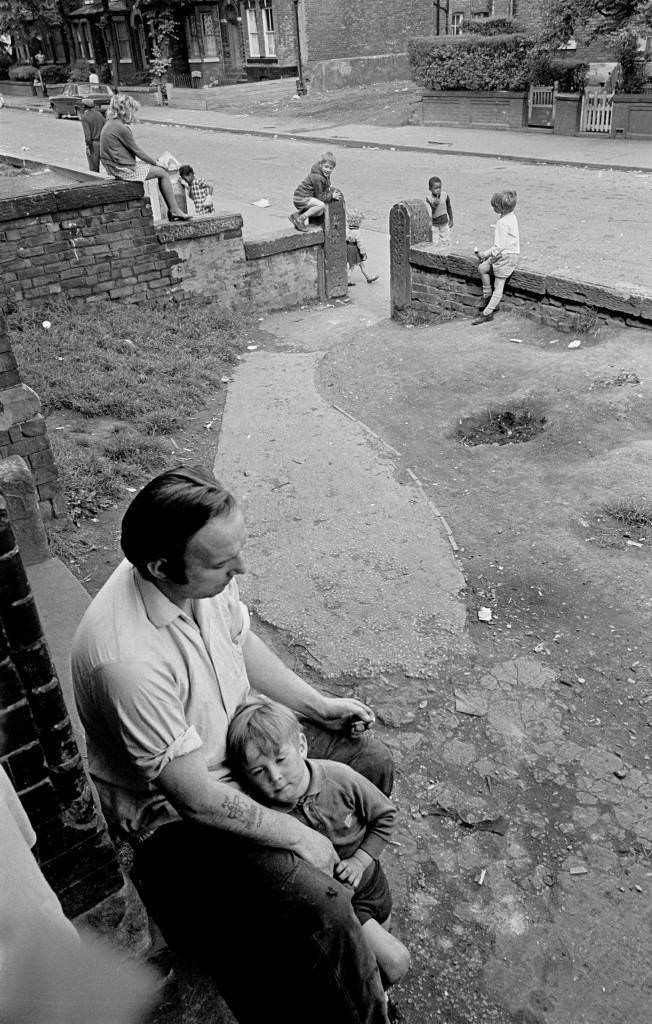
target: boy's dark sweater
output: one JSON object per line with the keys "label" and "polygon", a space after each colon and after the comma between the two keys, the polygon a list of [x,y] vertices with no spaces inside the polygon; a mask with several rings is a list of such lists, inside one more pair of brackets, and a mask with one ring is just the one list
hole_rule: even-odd
{"label": "boy's dark sweater", "polygon": [[312,166],[308,175],[296,188],[294,194],[294,198],[306,199],[304,198],[314,197],[325,202],[330,202],[332,198],[332,191],[330,182],[330,178],[325,175],[321,169],[320,164],[317,163]]}

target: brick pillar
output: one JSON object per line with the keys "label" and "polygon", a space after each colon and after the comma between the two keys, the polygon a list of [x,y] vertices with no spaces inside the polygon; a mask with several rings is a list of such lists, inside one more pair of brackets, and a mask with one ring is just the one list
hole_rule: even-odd
{"label": "brick pillar", "polygon": [[114,851],[94,802],[89,780],[85,774],[57,676],[45,640],[35,604],[18,549],[4,498],[0,496],[0,757],[37,834],[37,857],[44,873],[61,900],[66,913],[72,917],[92,907],[125,884]]}
{"label": "brick pillar", "polygon": [[348,278],[346,258],[346,222],[344,201],[334,201],[327,204],[324,219],[324,266],[325,296],[327,300],[339,297],[346,297],[348,293]]}
{"label": "brick pillar", "polygon": [[411,303],[411,272],[409,254],[411,246],[432,240],[431,214],[427,203],[423,200],[415,199],[394,204],[390,212],[390,306],[392,315],[409,307]]}
{"label": "brick pillar", "polygon": [[[65,513],[65,507],[58,480],[58,475],[51,449],[39,397],[34,391],[22,382],[13,353],[4,315],[0,311],[0,460],[12,456],[19,456],[25,460],[34,482],[41,516],[45,520]],[[12,517],[17,526],[20,517],[12,506],[12,500],[8,493]],[[21,536],[21,551],[27,551]]]}

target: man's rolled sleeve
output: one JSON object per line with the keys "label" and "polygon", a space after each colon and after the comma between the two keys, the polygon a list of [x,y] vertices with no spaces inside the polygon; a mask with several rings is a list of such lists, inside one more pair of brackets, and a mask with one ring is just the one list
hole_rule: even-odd
{"label": "man's rolled sleeve", "polygon": [[150,665],[138,662],[122,663],[104,666],[96,675],[105,718],[113,739],[126,754],[131,764],[145,781],[152,783],[172,760],[201,748],[202,741],[195,727],[187,722],[183,706],[171,678]]}

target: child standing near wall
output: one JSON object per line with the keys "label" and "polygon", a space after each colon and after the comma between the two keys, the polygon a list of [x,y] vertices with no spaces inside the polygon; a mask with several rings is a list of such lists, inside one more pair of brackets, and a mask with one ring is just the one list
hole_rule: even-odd
{"label": "child standing near wall", "polygon": [[433,176],[428,180],[429,195],[425,198],[431,209],[434,244],[441,248],[449,248],[451,243],[450,232],[453,227],[453,212],[450,197],[442,188],[442,180],[437,176]]}
{"label": "child standing near wall", "polygon": [[378,275],[368,275],[366,268],[367,253],[360,240],[360,228],[364,215],[358,210],[347,210],[346,217],[347,228],[346,239],[347,248],[348,286],[352,287],[356,285],[351,279],[354,268],[359,267],[367,283],[371,284],[378,279]]}
{"label": "child standing near wall", "polygon": [[[494,243],[490,250],[483,252],[476,250],[476,254],[481,261],[478,268],[482,279],[483,298],[479,313],[472,323],[477,325],[491,321],[495,311],[501,300],[506,282],[516,268],[520,251],[520,242],[518,222],[514,211],[517,201],[517,194],[512,189],[494,193],[491,199],[491,206],[499,216],[494,232]],[[493,271],[493,292],[491,276]]]}
{"label": "child standing near wall", "polygon": [[330,179],[336,164],[336,160],[332,152],[328,151],[323,153],[318,162],[312,166],[308,175],[296,188],[293,197],[293,201],[297,212],[290,214],[289,218],[297,230],[304,231],[308,229],[308,219],[322,217],[327,204],[334,200],[342,200],[342,193],[337,189],[332,187]]}

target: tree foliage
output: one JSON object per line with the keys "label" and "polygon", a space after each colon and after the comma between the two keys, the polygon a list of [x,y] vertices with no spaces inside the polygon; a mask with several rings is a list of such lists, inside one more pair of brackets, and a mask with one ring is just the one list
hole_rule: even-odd
{"label": "tree foliage", "polygon": [[563,45],[572,37],[584,42],[624,33],[645,34],[652,31],[652,0],[548,0],[542,20],[544,26],[540,36],[540,42],[551,45]]}
{"label": "tree foliage", "polygon": [[514,34],[505,36],[461,35],[409,40],[408,53],[413,79],[416,83],[430,90],[520,91],[527,87],[527,57],[534,44],[531,39],[523,35]]}
{"label": "tree foliage", "polygon": [[0,33],[13,33],[20,27],[23,31],[27,25],[40,22],[47,26],[59,25],[62,21],[62,12],[59,0],[0,0]]}

